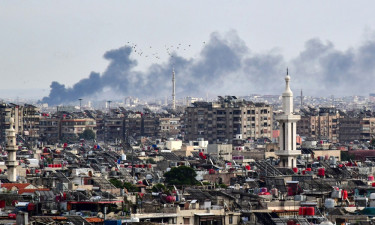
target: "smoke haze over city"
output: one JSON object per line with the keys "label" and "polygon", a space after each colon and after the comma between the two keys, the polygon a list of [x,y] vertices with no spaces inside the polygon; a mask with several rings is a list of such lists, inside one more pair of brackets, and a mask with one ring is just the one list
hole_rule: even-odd
{"label": "smoke haze over city", "polygon": [[334,94],[339,95],[368,95],[372,90],[371,82],[375,74],[375,39],[368,39],[355,48],[350,48],[344,51],[336,49],[332,42],[322,40],[315,38],[306,41],[304,47],[298,55],[288,61],[281,51],[273,49],[267,52],[257,53],[234,31],[223,33],[213,32],[196,57],[185,57],[176,52],[172,52],[167,62],[154,63],[144,71],[139,71],[135,69],[137,62],[132,46],[128,45],[107,51],[104,55],[104,59],[108,61],[108,66],[103,73],[92,72],[85,78],[70,87],[56,81],[52,81],[50,95],[45,97],[41,101],[52,105],[75,101],[81,97],[96,98],[105,90],[109,89],[118,96],[156,97],[163,98],[171,95],[171,79],[172,67],[176,72],[176,92],[179,97],[186,96],[227,95],[247,95],[255,93],[264,94],[275,94],[280,93],[280,89],[287,66],[293,80],[293,89],[303,89],[307,95],[322,96]]}

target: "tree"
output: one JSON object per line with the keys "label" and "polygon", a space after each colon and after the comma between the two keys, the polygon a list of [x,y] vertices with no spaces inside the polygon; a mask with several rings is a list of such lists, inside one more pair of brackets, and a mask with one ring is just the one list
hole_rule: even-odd
{"label": "tree", "polygon": [[137,192],[138,190],[137,186],[134,185],[130,183],[126,182],[124,182],[123,185],[124,189],[125,188],[130,192]]}
{"label": "tree", "polygon": [[80,134],[80,138],[82,138],[86,140],[91,140],[95,139],[96,136],[94,131],[90,129],[86,129],[83,131],[84,132]]}
{"label": "tree", "polygon": [[124,186],[122,182],[119,180],[114,178],[109,180],[116,188],[123,188]]}
{"label": "tree", "polygon": [[185,166],[179,166],[181,167],[176,167],[172,168],[168,173],[167,171],[164,175],[165,179],[165,182],[171,185],[194,185],[198,182],[197,181],[195,178],[197,174],[196,173],[192,168]]}
{"label": "tree", "polygon": [[372,138],[370,142],[370,147],[371,145],[374,149],[375,145],[375,138]]}
{"label": "tree", "polygon": [[156,164],[155,160],[152,158],[147,158],[146,161],[146,163],[152,164]]}
{"label": "tree", "polygon": [[152,191],[155,192],[165,192],[169,190],[163,185],[165,184],[159,183],[156,184],[152,187]]}

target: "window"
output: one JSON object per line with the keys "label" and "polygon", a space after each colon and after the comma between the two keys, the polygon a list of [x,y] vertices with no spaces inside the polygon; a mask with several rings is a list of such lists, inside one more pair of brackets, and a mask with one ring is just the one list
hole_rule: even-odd
{"label": "window", "polygon": [[190,218],[183,218],[184,224],[190,224]]}
{"label": "window", "polygon": [[233,224],[233,215],[229,215],[229,224]]}

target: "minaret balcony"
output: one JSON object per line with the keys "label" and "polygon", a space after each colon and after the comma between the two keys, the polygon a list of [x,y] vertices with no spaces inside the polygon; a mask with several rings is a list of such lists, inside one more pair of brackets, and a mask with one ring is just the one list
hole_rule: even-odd
{"label": "minaret balcony", "polygon": [[300,120],[301,118],[301,116],[300,115],[288,114],[290,115],[283,114],[282,115],[278,115],[276,116],[276,120],[280,121],[281,122],[296,122]]}
{"label": "minaret balcony", "polygon": [[282,156],[294,156],[301,155],[301,150],[277,150],[279,151],[275,151],[275,155]]}
{"label": "minaret balcony", "polygon": [[18,166],[18,162],[16,161],[6,161],[5,164],[7,167],[10,166],[14,166],[14,167]]}

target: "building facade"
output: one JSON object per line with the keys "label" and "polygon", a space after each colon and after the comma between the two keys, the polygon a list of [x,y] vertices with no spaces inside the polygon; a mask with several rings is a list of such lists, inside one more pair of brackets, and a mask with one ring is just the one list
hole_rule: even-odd
{"label": "building facade", "polygon": [[235,98],[229,96],[225,99],[221,98],[218,102],[195,102],[192,107],[186,107],[184,122],[185,141],[196,140],[199,138],[203,138],[211,143],[230,143],[237,135],[243,139],[249,139],[256,140],[260,138],[272,139],[272,127],[273,113],[272,109],[269,105],[262,103],[255,103],[247,101],[238,100]]}
{"label": "building facade", "polygon": [[307,110],[305,109],[301,110],[301,120],[297,124],[297,132],[300,136],[309,137],[318,140],[328,140],[333,143],[338,143],[340,138],[340,134],[339,130],[340,126],[340,118],[344,118],[340,111],[335,108],[329,107],[322,107],[318,109],[311,108]]}

